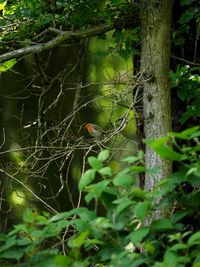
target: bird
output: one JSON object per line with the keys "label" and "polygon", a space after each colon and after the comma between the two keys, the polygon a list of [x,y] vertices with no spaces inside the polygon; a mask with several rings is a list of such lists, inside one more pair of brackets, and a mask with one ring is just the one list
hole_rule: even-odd
{"label": "bird", "polygon": [[105,134],[104,133],[100,126],[97,125],[92,123],[87,123],[84,128],[86,129],[88,134],[91,136],[98,138],[99,137],[103,135],[101,134]]}

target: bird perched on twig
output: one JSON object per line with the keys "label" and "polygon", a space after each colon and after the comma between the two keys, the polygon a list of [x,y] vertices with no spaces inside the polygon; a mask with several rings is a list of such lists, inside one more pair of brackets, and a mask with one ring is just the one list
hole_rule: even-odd
{"label": "bird perched on twig", "polygon": [[97,125],[92,123],[87,123],[89,124],[86,124],[84,128],[86,129],[88,134],[92,136],[97,138],[98,137],[102,136],[102,135],[106,133],[101,129],[101,127]]}

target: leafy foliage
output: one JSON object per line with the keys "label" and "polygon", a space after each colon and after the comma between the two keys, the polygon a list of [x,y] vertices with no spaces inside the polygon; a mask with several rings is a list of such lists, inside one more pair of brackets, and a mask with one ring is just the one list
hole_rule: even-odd
{"label": "leafy foliage", "polygon": [[197,30],[196,31],[198,35],[200,25],[199,16],[200,16],[199,5],[198,1],[194,0],[183,0],[179,2],[181,6],[181,11],[179,19],[178,19],[176,28],[173,29],[172,36],[172,41],[175,46],[181,46],[185,44],[189,38],[191,34],[192,30],[192,28],[196,26]]}
{"label": "leafy foliage", "polygon": [[182,66],[178,65],[176,70],[175,72],[171,71],[170,73],[172,88],[172,90],[177,90],[177,94],[179,98],[181,101],[186,103],[186,108],[185,112],[181,115],[180,121],[182,124],[186,122],[189,119],[194,116],[200,116],[200,104],[199,106],[200,98],[200,94],[199,90],[200,82],[200,76],[197,74],[200,68],[198,67],[191,67],[188,65]]}
{"label": "leafy foliage", "polygon": [[[89,157],[88,161],[91,167],[82,177],[79,183],[79,188],[85,192],[85,199],[87,203],[94,202],[104,205],[105,209],[104,215],[98,214],[97,210],[84,207],[76,208],[70,211],[56,214],[52,217],[45,213],[41,215],[33,214],[31,210],[25,210],[23,224],[16,225],[7,235],[0,235],[0,258],[1,264],[14,264],[21,267],[28,266],[50,266],[54,267],[65,266],[115,266],[119,267],[142,266],[189,266],[198,267],[200,260],[200,233],[199,228],[200,224],[199,215],[200,177],[199,144],[200,130],[198,126],[179,133],[172,132],[162,139],[146,142],[164,158],[176,161],[179,166],[173,176],[160,182],[153,192],[145,192],[136,186],[137,170],[144,171],[137,166],[141,161],[141,153],[134,157],[130,157],[124,161],[131,165],[114,175],[110,167],[104,164],[110,158],[107,150],[103,151],[96,157]],[[166,217],[155,221],[150,225],[145,225],[146,217],[159,208],[166,210]],[[97,173],[102,179],[95,180]],[[171,153],[170,159],[169,148]]]}
{"label": "leafy foliage", "polygon": [[[23,41],[29,39],[30,44],[34,44],[36,40],[36,36],[50,27],[61,28],[64,30],[76,30],[105,23],[110,24],[115,20],[126,14],[126,17],[133,9],[132,5],[129,0],[117,1],[101,1],[97,0],[91,1],[87,0],[71,1],[59,1],[21,0],[19,1],[10,1],[12,2],[3,1],[0,6],[0,10],[2,10],[3,15],[0,19],[1,34],[0,43],[0,47],[7,51],[11,47],[16,48],[23,47]],[[44,36],[47,40],[52,37],[46,34]]]}

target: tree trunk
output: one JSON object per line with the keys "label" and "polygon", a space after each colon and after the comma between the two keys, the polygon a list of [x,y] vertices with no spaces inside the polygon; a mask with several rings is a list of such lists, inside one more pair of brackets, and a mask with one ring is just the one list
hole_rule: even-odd
{"label": "tree trunk", "polygon": [[[170,96],[169,76],[170,54],[170,36],[171,22],[172,0],[148,0],[150,1],[142,0],[141,17],[141,39],[142,43],[141,56],[141,70],[144,78],[143,105],[144,133],[146,139],[155,139],[165,135],[171,130],[171,119]],[[145,177],[145,182],[144,186],[147,191],[151,191],[153,189],[157,182],[169,176],[171,172],[171,162],[161,159],[152,149],[147,146],[145,150],[145,162],[147,169],[155,166],[159,166],[160,170],[158,174],[153,176],[147,173]],[[160,216],[159,212],[154,215],[154,219]]]}

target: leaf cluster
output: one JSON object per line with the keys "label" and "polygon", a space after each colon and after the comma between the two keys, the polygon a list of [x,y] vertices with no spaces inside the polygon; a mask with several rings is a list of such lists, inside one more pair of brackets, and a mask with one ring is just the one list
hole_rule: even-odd
{"label": "leaf cluster", "polygon": [[[95,0],[91,1],[87,0],[70,1],[68,0],[58,1],[22,0],[19,1],[3,1],[0,7],[2,14],[0,21],[1,38],[0,39],[0,48],[8,51],[11,46],[14,49],[28,45],[34,44],[36,40],[35,37],[42,32],[48,29],[48,27],[53,27],[59,29],[71,31],[84,29],[96,25],[107,24],[111,25],[113,23],[113,19],[117,19],[132,12],[132,2],[127,0],[115,1],[103,1]],[[52,37],[46,34],[42,36],[42,41],[46,41]]]}
{"label": "leaf cluster", "polygon": [[171,83],[172,91],[176,90],[179,99],[184,103],[186,103],[186,107],[182,115],[181,114],[180,123],[182,124],[194,116],[200,117],[200,94],[199,90],[200,82],[200,77],[198,73],[199,73],[200,67],[191,67],[187,65],[182,66],[178,65],[175,71],[171,71],[170,74]]}
{"label": "leaf cluster", "polygon": [[[59,213],[52,217],[45,213],[41,215],[33,214],[32,210],[26,210],[24,214],[24,223],[15,226],[7,235],[0,234],[0,258],[1,266],[9,266],[13,264],[20,267],[31,266],[49,266],[56,267],[63,266],[82,267],[93,266],[110,267],[114,266],[121,267],[150,266],[157,267],[172,266],[176,267],[189,266],[198,267],[200,263],[200,222],[199,218],[200,196],[200,163],[199,159],[200,141],[200,130],[198,126],[179,133],[172,132],[158,140],[146,141],[160,156],[177,164],[177,171],[170,177],[160,182],[153,192],[146,192],[136,186],[137,173],[147,171],[153,176],[158,170],[145,170],[143,166],[143,153],[139,152],[137,156],[126,158],[127,167],[116,173],[106,163],[110,155],[108,150],[103,151],[96,157],[88,157],[90,168],[82,176],[79,183],[79,189],[85,193],[85,200],[88,205],[93,202],[103,205],[105,210],[103,214],[98,212],[97,208],[79,207],[67,212]],[[159,210],[164,211],[165,217],[155,220],[151,224],[147,224],[147,219]]]}

